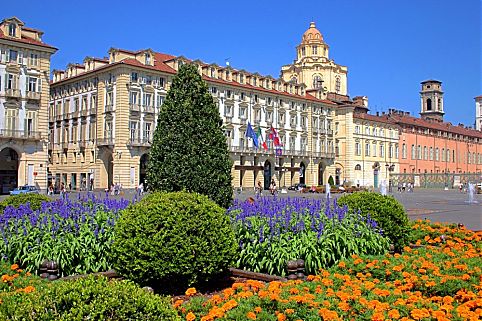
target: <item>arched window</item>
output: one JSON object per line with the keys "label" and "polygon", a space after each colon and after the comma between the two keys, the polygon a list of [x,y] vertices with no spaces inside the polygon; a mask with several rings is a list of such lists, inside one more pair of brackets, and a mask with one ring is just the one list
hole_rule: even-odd
{"label": "arched window", "polygon": [[340,93],[341,89],[341,82],[340,77],[336,77],[335,85],[335,89],[336,93]]}
{"label": "arched window", "polygon": [[317,75],[313,77],[313,88],[317,89],[322,88],[322,85],[323,81],[321,77],[322,76]]}
{"label": "arched window", "polygon": [[9,26],[9,36],[16,37],[16,24],[12,23],[10,23]]}
{"label": "arched window", "polygon": [[294,84],[297,84],[297,77],[296,76],[292,76],[291,78],[291,82]]}
{"label": "arched window", "polygon": [[431,111],[432,109],[432,102],[430,98],[429,97],[426,101],[427,111]]}
{"label": "arched window", "polygon": [[362,165],[358,164],[355,166],[355,170],[361,170],[361,166]]}

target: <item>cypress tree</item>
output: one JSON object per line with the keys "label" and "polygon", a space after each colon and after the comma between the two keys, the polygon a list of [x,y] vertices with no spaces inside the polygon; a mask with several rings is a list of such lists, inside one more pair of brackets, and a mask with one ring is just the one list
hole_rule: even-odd
{"label": "cypress tree", "polygon": [[173,80],[172,85],[160,110],[152,144],[147,169],[147,182],[151,190],[171,192],[184,190],[204,194],[224,208],[228,207],[232,201],[232,180],[231,171],[232,163],[230,159],[222,122],[218,108],[209,92],[207,83],[202,79],[196,67],[191,64],[184,64],[179,69]]}

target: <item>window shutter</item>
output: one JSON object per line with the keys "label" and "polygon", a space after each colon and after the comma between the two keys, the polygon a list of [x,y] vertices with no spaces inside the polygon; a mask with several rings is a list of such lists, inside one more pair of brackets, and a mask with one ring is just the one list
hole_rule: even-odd
{"label": "window shutter", "polygon": [[41,93],[42,91],[42,79],[40,78],[38,78],[37,85],[37,92]]}

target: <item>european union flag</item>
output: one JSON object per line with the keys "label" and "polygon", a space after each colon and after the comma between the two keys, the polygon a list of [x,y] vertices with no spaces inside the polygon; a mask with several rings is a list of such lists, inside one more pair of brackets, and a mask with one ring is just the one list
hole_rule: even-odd
{"label": "european union flag", "polygon": [[246,133],[246,137],[248,137],[253,139],[253,144],[257,149],[259,145],[258,141],[258,138],[249,121]]}

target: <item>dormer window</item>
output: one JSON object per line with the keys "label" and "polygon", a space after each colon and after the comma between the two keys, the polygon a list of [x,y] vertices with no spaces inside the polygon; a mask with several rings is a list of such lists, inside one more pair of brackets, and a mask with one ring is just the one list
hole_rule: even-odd
{"label": "dormer window", "polygon": [[257,79],[255,78],[253,78],[253,86],[257,86]]}
{"label": "dormer window", "polygon": [[213,78],[215,77],[215,72],[214,68],[211,68],[210,71],[210,77]]}
{"label": "dormer window", "polygon": [[146,65],[150,65],[151,63],[150,57],[151,58],[149,53],[146,53],[145,56],[145,63]]}
{"label": "dormer window", "polygon": [[17,27],[15,23],[10,23],[9,26],[9,36],[14,37],[16,37],[16,29]]}
{"label": "dormer window", "polygon": [[178,63],[178,68],[179,68],[184,64],[182,60],[179,60]]}
{"label": "dormer window", "polygon": [[240,74],[239,79],[240,79],[240,83],[243,84],[244,82],[244,75],[242,74]]}

